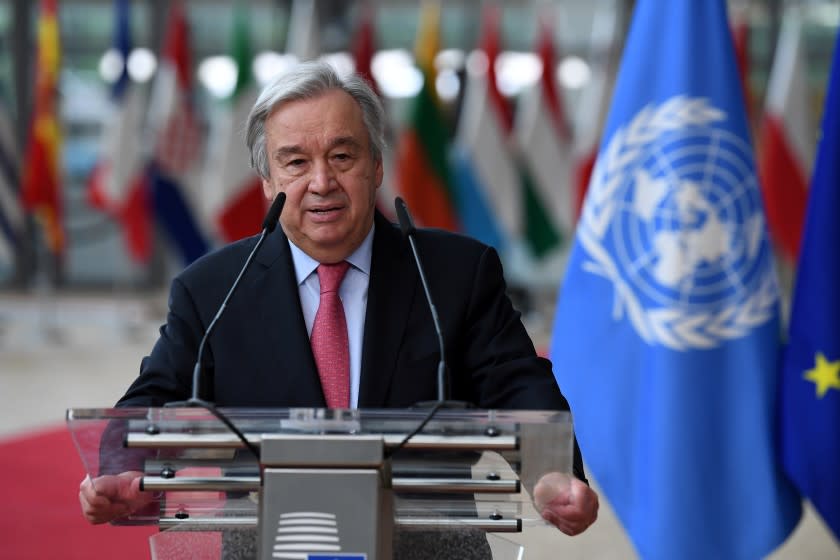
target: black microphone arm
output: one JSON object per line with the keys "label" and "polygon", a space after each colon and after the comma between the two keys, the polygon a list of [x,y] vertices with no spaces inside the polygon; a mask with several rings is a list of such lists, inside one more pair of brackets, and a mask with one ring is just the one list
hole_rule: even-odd
{"label": "black microphone arm", "polygon": [[445,402],[448,398],[448,389],[446,377],[445,344],[438,314],[432,298],[427,280],[417,248],[415,238],[416,228],[410,215],[406,204],[401,197],[395,197],[395,208],[401,231],[409,242],[431,314],[439,345],[440,358],[437,373],[437,380],[438,402]]}
{"label": "black microphone arm", "polygon": [[206,330],[200,342],[196,360],[193,371],[192,388],[191,398],[185,403],[172,403],[168,406],[188,405],[186,406],[203,406],[207,404],[199,398],[200,380],[203,354],[206,344],[218,321],[223,314],[229,301],[234,294],[257,252],[268,235],[273,232],[276,227],[286,199],[285,193],[280,192],[275,198],[270,207],[262,224],[262,231],[257,242],[247,258],[239,273],[215,315]]}

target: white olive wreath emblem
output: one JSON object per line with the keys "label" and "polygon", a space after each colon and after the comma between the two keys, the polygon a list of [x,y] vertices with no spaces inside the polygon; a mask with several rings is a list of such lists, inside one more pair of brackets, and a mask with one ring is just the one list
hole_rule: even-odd
{"label": "white olive wreath emblem", "polygon": [[[683,305],[645,306],[622,273],[622,268],[610,250],[603,243],[615,215],[624,202],[618,192],[628,181],[628,175],[649,150],[652,143],[663,134],[706,127],[726,119],[726,113],[708,104],[708,99],[676,96],[657,106],[647,105],[627,124],[616,131],[597,160],[577,236],[588,257],[582,264],[583,270],[607,278],[614,287],[613,316],[619,320],[624,310],[637,334],[649,344],[658,344],[674,350],[702,349],[715,348],[722,341],[744,336],[754,328],[767,322],[776,312],[778,297],[778,286],[766,251],[751,255],[766,262],[758,262],[756,277],[749,290],[737,290],[711,305]],[[750,216],[747,234],[760,241],[764,230],[764,218],[759,211]],[[754,178],[754,171],[750,170],[750,179]]]}

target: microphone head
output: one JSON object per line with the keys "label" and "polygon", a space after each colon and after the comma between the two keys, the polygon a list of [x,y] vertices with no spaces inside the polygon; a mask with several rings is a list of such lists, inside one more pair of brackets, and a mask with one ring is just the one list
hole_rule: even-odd
{"label": "microphone head", "polygon": [[404,236],[408,236],[415,233],[416,229],[405,202],[401,197],[395,197],[395,209],[401,230]]}
{"label": "microphone head", "polygon": [[266,215],[262,224],[262,229],[268,233],[272,233],[276,227],[286,200],[286,194],[283,192],[279,192],[273,201]]}

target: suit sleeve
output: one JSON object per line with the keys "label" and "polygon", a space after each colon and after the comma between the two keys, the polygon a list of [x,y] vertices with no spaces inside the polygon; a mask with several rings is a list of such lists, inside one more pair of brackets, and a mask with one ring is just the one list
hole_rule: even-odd
{"label": "suit sleeve", "polygon": [[[454,381],[472,388],[474,400],[481,408],[570,410],[569,405],[558,387],[549,361],[537,355],[532,342],[507,294],[501,263],[495,250],[487,247],[478,261],[466,310],[464,333],[459,342],[461,349],[458,367],[468,374]],[[575,440],[573,468],[575,476],[586,482],[580,450]]]}

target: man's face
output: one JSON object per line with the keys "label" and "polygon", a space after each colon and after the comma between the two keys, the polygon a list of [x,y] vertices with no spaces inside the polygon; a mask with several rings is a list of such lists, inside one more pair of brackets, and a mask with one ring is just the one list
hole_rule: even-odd
{"label": "man's face", "polygon": [[265,128],[270,178],[263,180],[264,193],[271,200],[280,192],[285,192],[287,197],[281,218],[282,227],[291,241],[309,255],[320,262],[337,262],[346,258],[360,245],[372,226],[376,193],[383,176],[382,162],[373,159],[360,107],[351,96],[340,90],[330,90],[315,98],[288,102],[274,109],[266,121]]}

